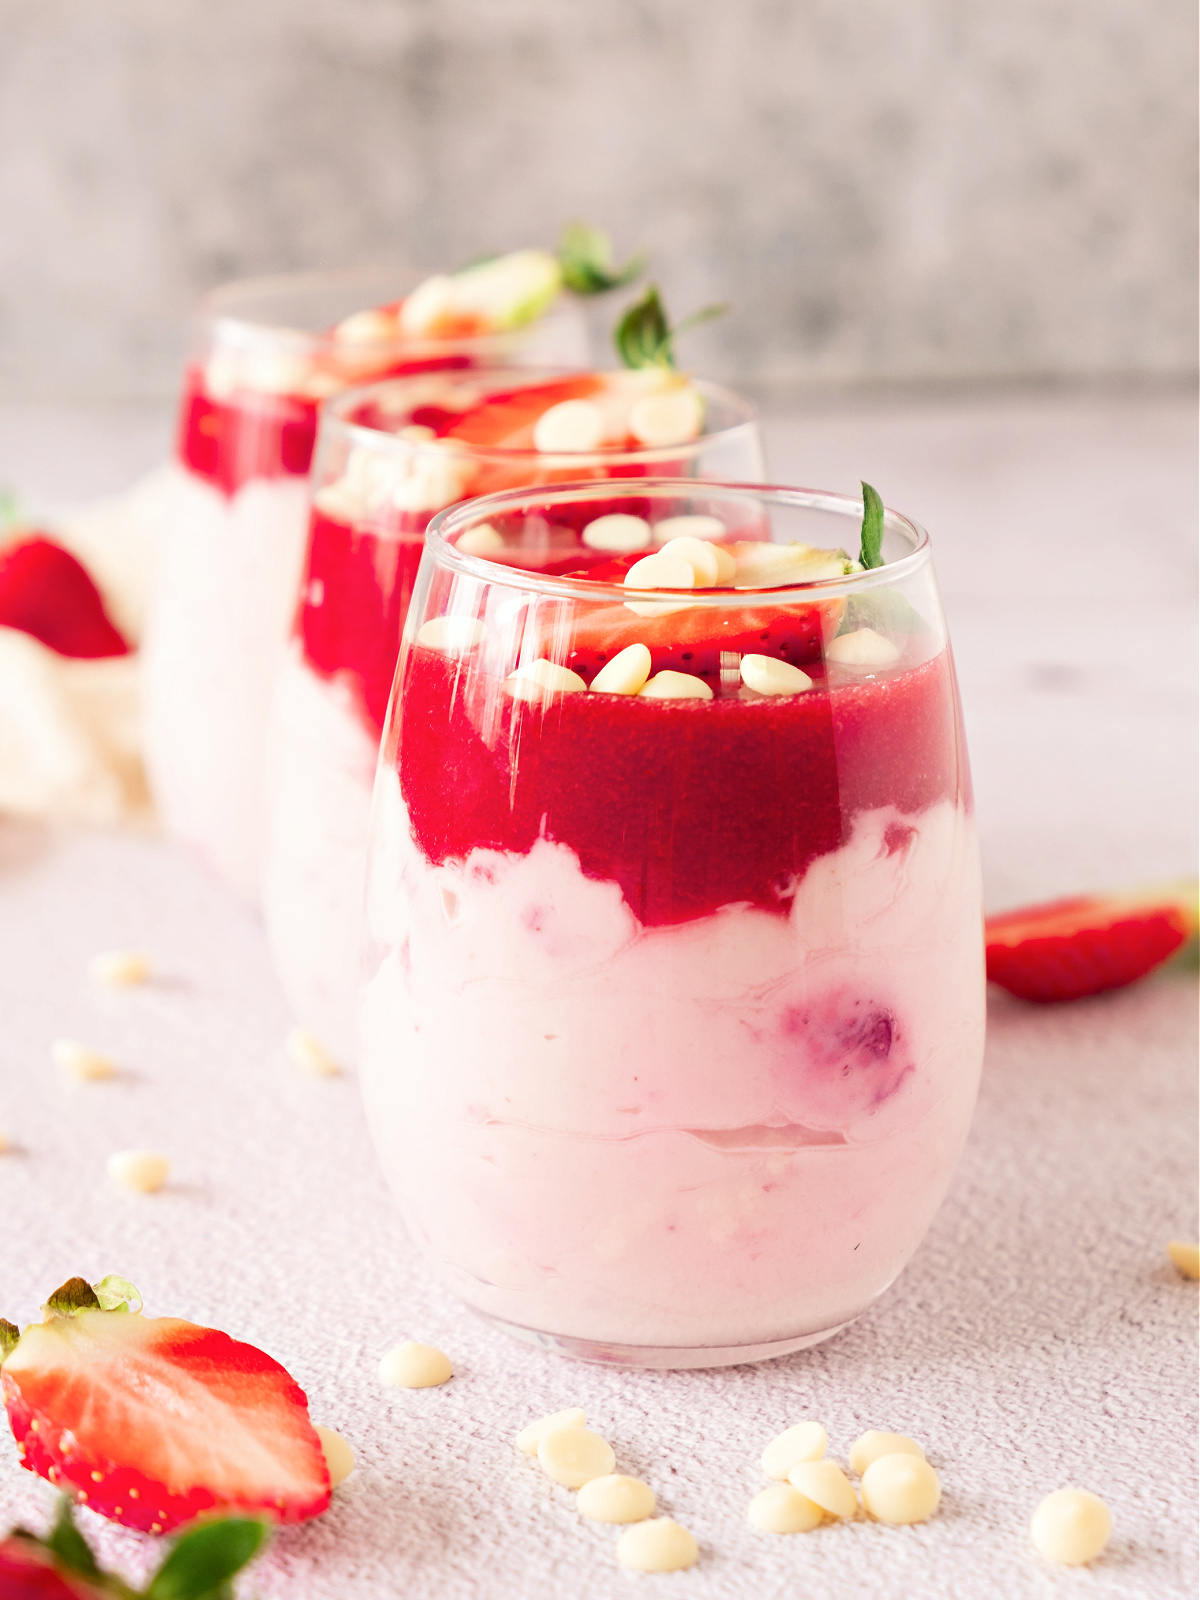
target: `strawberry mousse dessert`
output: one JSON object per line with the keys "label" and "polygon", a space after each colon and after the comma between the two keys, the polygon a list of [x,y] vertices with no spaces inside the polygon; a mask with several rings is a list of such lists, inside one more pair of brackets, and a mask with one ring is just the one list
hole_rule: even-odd
{"label": "strawberry mousse dessert", "polygon": [[[984,1034],[983,943],[976,833],[955,678],[926,535],[864,487],[863,503],[832,494],[650,478],[509,491],[442,513],[432,522],[408,617],[375,787],[366,905],[361,1072],[372,1136],[413,1238],[465,1302],[512,1332],[585,1359],[653,1367],[707,1366],[773,1357],[830,1336],[884,1293],[918,1245],[954,1173],[976,1098]],[[594,534],[621,518],[622,545]]]}
{"label": "strawberry mousse dessert", "polygon": [[[372,783],[403,628],[421,556],[425,528],[434,513],[466,497],[503,488],[587,478],[620,480],[649,474],[760,480],[764,464],[752,408],[730,393],[658,365],[612,372],[443,372],[393,380],[338,396],[324,411],[314,473],[314,502],[293,636],[279,671],[268,738],[262,903],[275,964],[299,1018],[337,1059],[350,1063],[358,1053],[355,997]],[[536,565],[610,559],[653,549],[644,519],[629,515],[622,500],[610,515],[595,507],[584,530],[549,534],[562,548],[525,553]],[[502,548],[500,536],[480,527],[467,539],[467,548]]]}
{"label": "strawberry mousse dessert", "polygon": [[381,273],[302,276],[233,284],[214,294],[205,305],[199,341],[186,370],[174,469],[164,512],[164,535],[144,662],[144,748],[152,791],[166,830],[195,848],[214,871],[249,901],[258,899],[261,858],[263,754],[273,680],[295,606],[308,514],[307,484],[321,402],[348,387],[390,374],[531,363],[582,364],[587,352],[583,319],[575,304],[562,298],[563,264],[547,251],[526,250],[421,283],[397,300],[395,278]]}

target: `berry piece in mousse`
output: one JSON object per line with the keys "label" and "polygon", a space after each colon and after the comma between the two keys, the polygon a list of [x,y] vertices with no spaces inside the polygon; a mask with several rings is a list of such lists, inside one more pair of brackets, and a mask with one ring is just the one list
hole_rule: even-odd
{"label": "berry piece in mousse", "polygon": [[60,655],[81,660],[125,656],[130,647],[108,617],[100,593],[86,569],[75,556],[43,534],[35,534],[0,549],[0,625],[25,632]]}
{"label": "berry piece in mousse", "polygon": [[44,1320],[18,1333],[11,1323],[0,1324],[0,1386],[22,1465],[113,1521],[150,1533],[166,1533],[216,1508],[261,1515],[286,1524],[304,1521],[328,1509],[331,1480],[320,1442],[310,1420],[305,1395],[282,1366],[265,1353],[228,1335],[175,1318],[150,1318],[129,1310],[138,1292],[122,1280],[109,1278],[93,1287],[74,1277],[52,1295],[44,1308]]}
{"label": "berry piece in mousse", "polygon": [[1119,896],[1076,897],[1003,913],[986,920],[987,977],[1019,998],[1044,1003],[1078,999],[1123,986],[1142,978],[1177,952],[1197,932],[1197,893],[1195,884],[1176,884]]}

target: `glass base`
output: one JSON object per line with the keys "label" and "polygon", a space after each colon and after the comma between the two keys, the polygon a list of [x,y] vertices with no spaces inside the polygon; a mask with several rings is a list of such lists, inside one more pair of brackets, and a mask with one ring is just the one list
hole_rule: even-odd
{"label": "glass base", "polygon": [[614,1367],[654,1370],[704,1369],[754,1363],[781,1357],[817,1344],[841,1332],[854,1318],[822,1330],[760,1343],[704,1347],[683,1347],[628,1345],[553,1334],[517,1325],[477,1310],[477,1314],[492,1326],[524,1342],[577,1360]]}

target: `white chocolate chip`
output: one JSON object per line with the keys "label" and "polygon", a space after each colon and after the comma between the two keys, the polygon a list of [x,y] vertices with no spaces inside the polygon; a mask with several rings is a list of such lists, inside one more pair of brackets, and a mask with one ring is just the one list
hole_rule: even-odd
{"label": "white chocolate chip", "polygon": [[1171,1241],[1166,1247],[1168,1256],[1181,1274],[1190,1279],[1197,1279],[1200,1275],[1200,1246],[1180,1241]]}
{"label": "white chocolate chip", "polygon": [[629,553],[647,547],[651,541],[651,532],[649,523],[641,517],[620,513],[613,513],[597,518],[585,525],[580,536],[583,544],[588,548],[616,553]]}
{"label": "white chocolate chip", "polygon": [[670,1518],[662,1518],[639,1523],[627,1528],[618,1541],[616,1551],[618,1564],[627,1569],[644,1572],[665,1572],[685,1569],[695,1565],[699,1555],[698,1545],[693,1535]]}
{"label": "white chocolate chip", "polygon": [[448,1381],[453,1375],[453,1368],[449,1357],[437,1347],[412,1341],[407,1341],[388,1352],[381,1360],[379,1370],[380,1380],[387,1386],[413,1389],[438,1386]]}
{"label": "white chocolate chip", "polygon": [[726,535],[726,525],[716,516],[697,514],[687,514],[663,519],[652,526],[653,538],[660,546],[676,538],[686,537],[707,540],[723,540]]}
{"label": "white chocolate chip", "polygon": [[896,1433],[874,1430],[869,1430],[859,1437],[852,1446],[848,1454],[848,1462],[852,1471],[861,1476],[874,1461],[885,1455],[905,1453],[924,1459],[924,1451],[920,1444],[907,1436]]}
{"label": "white chocolate chip", "polygon": [[483,523],[469,529],[460,536],[456,542],[455,548],[464,553],[472,555],[490,555],[505,548],[505,542],[501,534],[489,523]]}
{"label": "white chocolate chip", "polygon": [[662,700],[693,699],[708,701],[713,700],[713,691],[703,680],[693,675],[664,669],[653,677],[639,690],[639,698]]}
{"label": "white chocolate chip", "polygon": [[295,1027],[287,1034],[286,1051],[292,1064],[316,1076],[333,1076],[339,1074],[340,1066],[330,1055],[317,1037],[310,1031],[302,1027]]}
{"label": "white chocolate chip", "polygon": [[464,655],[483,641],[486,631],[484,624],[479,620],[462,616],[449,615],[429,619],[421,627],[416,636],[416,642],[423,647],[436,650],[449,655]]}
{"label": "white chocolate chip", "polygon": [[812,688],[813,680],[798,667],[776,658],[757,654],[742,655],[740,663],[740,672],[743,683],[752,690],[763,695],[794,695]]}
{"label": "white chocolate chip", "polygon": [[593,1520],[614,1524],[637,1523],[651,1517],[656,1507],[656,1497],[649,1485],[636,1478],[619,1474],[610,1474],[589,1481],[579,1490],[576,1505],[580,1514]]}
{"label": "white chocolate chip", "polygon": [[533,428],[533,445],[539,453],[577,453],[593,451],[602,444],[605,432],[603,415],[599,407],[585,399],[571,399],[549,407],[538,419]]}
{"label": "white chocolate chip", "polygon": [[72,1040],[60,1039],[51,1044],[51,1057],[54,1065],[78,1081],[99,1081],[113,1077],[118,1069],[111,1059]]}
{"label": "white chocolate chip", "polygon": [[548,1433],[560,1428],[572,1426],[581,1428],[586,1426],[586,1416],[581,1408],[569,1408],[542,1418],[530,1424],[516,1436],[516,1444],[525,1454],[535,1455],[542,1438]]}
{"label": "white chocolate chip", "polygon": [[464,497],[475,469],[472,463],[453,453],[453,448],[448,446],[437,451],[429,449],[414,454],[402,464],[403,473],[391,489],[391,502],[397,510],[416,512],[432,512],[450,505]]}
{"label": "white chocolate chip", "polygon": [[126,1151],[115,1153],[108,1158],[107,1171],[109,1178],[123,1187],[142,1193],[151,1193],[161,1188],[166,1181],[170,1170],[170,1164],[167,1158],[157,1153],[146,1151]]}
{"label": "white chocolate chip", "polygon": [[537,1457],[543,1469],[550,1478],[570,1489],[578,1489],[593,1479],[613,1474],[615,1454],[608,1442],[585,1427],[570,1425],[547,1431],[537,1445]]}
{"label": "white chocolate chip", "polygon": [[836,1518],[852,1517],[858,1509],[858,1502],[853,1487],[842,1470],[835,1462],[826,1459],[801,1461],[792,1466],[787,1474],[789,1483],[801,1493],[821,1507],[823,1511]]}
{"label": "white chocolate chip", "polygon": [[139,985],[148,981],[151,969],[150,957],[146,952],[135,950],[115,950],[98,954],[91,959],[88,967],[89,975],[94,982],[110,987],[129,987]]}
{"label": "white chocolate chip", "polygon": [[635,562],[625,575],[623,581],[625,587],[637,589],[665,589],[688,590],[695,588],[695,573],[691,563],[682,557],[657,552]]}
{"label": "white chocolate chip", "polygon": [[351,314],[338,323],[332,332],[336,343],[359,346],[376,344],[395,340],[398,336],[398,328],[395,317],[379,309],[366,309]]}
{"label": "white chocolate chip", "polygon": [[1031,1537],[1037,1552],[1051,1561],[1069,1565],[1080,1565],[1093,1559],[1101,1553],[1110,1538],[1112,1526],[1111,1513],[1103,1500],[1087,1491],[1066,1488],[1050,1493],[1038,1506],[1031,1521]]}
{"label": "white chocolate chip", "polygon": [[6,1133],[0,1130],[0,1156],[10,1150],[11,1146],[11,1141]]}
{"label": "white chocolate chip", "polygon": [[429,443],[436,440],[438,436],[435,429],[426,425],[408,424],[399,429],[396,436],[402,440],[413,443]]}
{"label": "white chocolate chip", "polygon": [[356,1463],[353,1451],[345,1439],[333,1429],[320,1425],[314,1425],[326,1461],[332,1487],[336,1487],[354,1471]]}
{"label": "white chocolate chip", "polygon": [[772,1440],[765,1449],[761,1458],[761,1468],[768,1476],[778,1480],[785,1480],[791,1467],[797,1463],[820,1460],[825,1454],[828,1442],[826,1430],[819,1423],[808,1421],[790,1427]]}
{"label": "white chocolate chip", "polygon": [[719,586],[725,581],[732,581],[735,565],[732,557],[721,547],[710,542],[688,536],[670,539],[660,549],[659,555],[677,557],[687,562],[692,568],[695,588],[710,588]]}
{"label": "white chocolate chip", "polygon": [[644,644],[636,643],[624,648],[597,673],[589,687],[591,691],[627,695],[637,695],[646,683],[650,673],[651,663],[651,653]]}
{"label": "white chocolate chip", "polygon": [[304,350],[291,350],[266,346],[248,351],[243,359],[241,375],[242,386],[263,393],[286,395],[302,393],[311,379],[313,370],[311,357]]}
{"label": "white chocolate chip", "polygon": [[629,432],[642,445],[651,448],[664,447],[684,443],[697,437],[703,429],[705,411],[703,399],[694,387],[687,385],[639,399],[631,408],[629,416]]}
{"label": "white chocolate chip", "polygon": [[825,646],[825,658],[844,666],[872,669],[889,666],[899,658],[900,652],[895,644],[870,628],[862,628],[855,631],[839,635]]}
{"label": "white chocolate chip", "polygon": [[568,668],[543,658],[526,663],[505,679],[505,686],[516,700],[534,701],[560,694],[567,694],[586,691],[587,686],[583,678]]}
{"label": "white chocolate chip", "polygon": [[752,1526],[761,1531],[778,1534],[790,1534],[810,1531],[822,1522],[823,1513],[820,1507],[789,1484],[783,1482],[774,1484],[763,1490],[752,1499],[747,1510],[747,1516]]}
{"label": "white chocolate chip", "polygon": [[937,1473],[921,1455],[899,1452],[879,1456],[867,1466],[862,1478],[862,1495],[864,1508],[878,1520],[886,1523],[904,1525],[927,1520],[937,1508],[941,1492]]}

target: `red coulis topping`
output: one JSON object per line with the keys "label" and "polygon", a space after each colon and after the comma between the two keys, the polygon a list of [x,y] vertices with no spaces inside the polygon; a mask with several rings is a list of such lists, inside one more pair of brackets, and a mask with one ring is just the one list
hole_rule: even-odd
{"label": "red coulis topping", "polygon": [[128,655],[130,646],[109,619],[100,594],[88,571],[72,554],[44,535],[34,535],[0,550],[0,624],[25,632],[61,655],[82,660]]}

